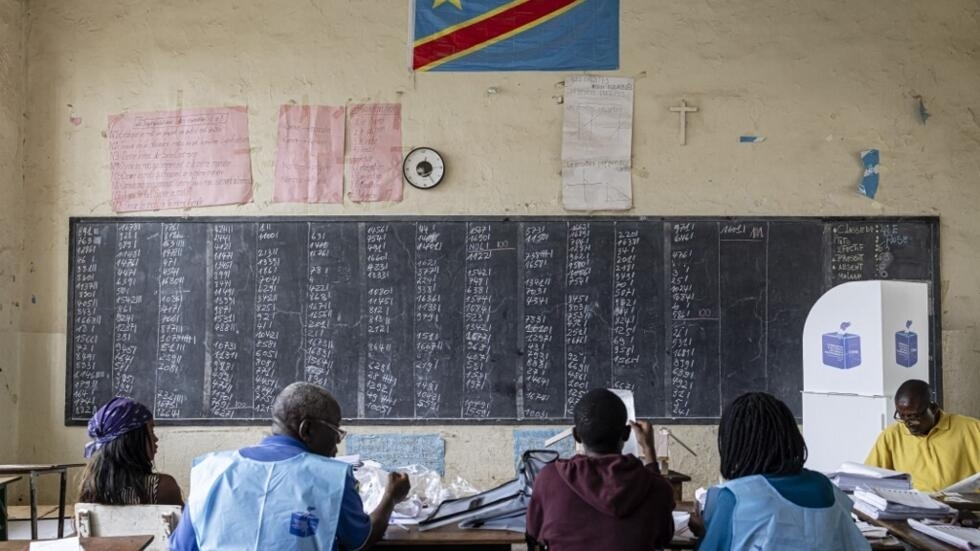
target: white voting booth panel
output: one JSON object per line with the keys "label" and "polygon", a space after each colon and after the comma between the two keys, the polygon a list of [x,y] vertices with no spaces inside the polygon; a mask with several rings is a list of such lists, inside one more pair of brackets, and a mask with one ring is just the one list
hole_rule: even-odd
{"label": "white voting booth panel", "polygon": [[803,337],[803,391],[878,396],[892,396],[899,385],[910,378],[928,380],[929,341],[928,334],[928,287],[926,283],[894,281],[862,281],[846,283],[833,288],[823,295],[812,308],[805,323]]}
{"label": "white voting booth panel", "polygon": [[863,462],[881,430],[891,422],[894,409],[892,397],[810,393],[804,391],[802,395],[803,433],[809,453],[806,465],[808,469],[823,472],[834,472],[845,461]]}
{"label": "white voting booth panel", "polygon": [[861,281],[842,284],[827,291],[812,307],[805,323],[803,335],[803,432],[809,451],[808,468],[821,471],[835,471],[843,461],[863,462],[881,430],[892,421],[894,392],[907,379],[929,380],[928,284],[924,283],[897,281]]}

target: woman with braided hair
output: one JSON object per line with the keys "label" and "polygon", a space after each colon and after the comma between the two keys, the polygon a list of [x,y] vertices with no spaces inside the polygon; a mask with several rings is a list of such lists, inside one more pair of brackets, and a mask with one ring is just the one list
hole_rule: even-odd
{"label": "woman with braided hair", "polygon": [[92,440],[85,447],[85,458],[91,458],[82,478],[79,502],[109,505],[133,505],[146,504],[183,505],[180,489],[172,476],[154,472],[153,460],[157,450],[157,438],[154,433],[153,415],[144,405],[129,398],[115,397],[96,411],[88,424],[88,433]]}
{"label": "woman with braided hair", "polygon": [[823,475],[803,468],[807,455],[807,448],[792,413],[784,403],[767,393],[753,392],[740,396],[724,410],[720,421],[718,439],[721,475],[728,481],[709,490],[705,510],[704,522],[705,532],[699,546],[701,550],[773,549],[814,550],[834,549],[840,551],[866,550],[871,548],[850,517],[852,502]]}

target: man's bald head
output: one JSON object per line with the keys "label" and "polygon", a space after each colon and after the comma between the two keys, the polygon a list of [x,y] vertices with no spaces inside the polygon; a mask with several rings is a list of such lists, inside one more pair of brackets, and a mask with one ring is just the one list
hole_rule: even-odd
{"label": "man's bald head", "polygon": [[303,382],[295,382],[283,389],[272,404],[271,410],[274,433],[295,436],[299,435],[301,423],[305,420],[320,419],[339,425],[341,417],[341,411],[338,403],[326,389],[314,384]]}
{"label": "man's bald head", "polygon": [[932,392],[929,384],[924,381],[915,379],[911,379],[906,381],[897,389],[895,397],[896,401],[904,399],[918,403],[929,404],[932,400]]}
{"label": "man's bald head", "polygon": [[896,391],[895,398],[896,415],[906,426],[911,434],[917,436],[925,436],[935,427],[942,414],[938,407],[932,400],[932,393],[929,384],[924,381],[912,379],[903,383]]}

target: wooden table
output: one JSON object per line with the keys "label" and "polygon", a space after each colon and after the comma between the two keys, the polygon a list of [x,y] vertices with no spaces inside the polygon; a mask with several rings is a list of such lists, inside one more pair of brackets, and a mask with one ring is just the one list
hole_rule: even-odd
{"label": "wooden table", "polygon": [[915,530],[904,520],[880,520],[874,519],[855,509],[853,513],[862,520],[869,523],[886,528],[889,532],[899,539],[907,544],[912,546],[917,549],[932,551],[955,551],[959,549]]}
{"label": "wooden table", "polygon": [[[103,537],[84,538],[80,538],[80,542],[86,551],[141,551],[147,548],[154,538],[152,535],[143,535],[139,536]],[[19,541],[0,542],[0,551],[29,551],[30,542],[25,540],[17,540]]]}
{"label": "wooden table", "polygon": [[8,537],[7,526],[6,486],[11,483],[20,479],[20,476],[8,476],[4,477],[0,477],[0,542],[6,541]]}
{"label": "wooden table", "polygon": [[0,476],[7,475],[29,475],[31,516],[31,534],[32,540],[37,540],[37,492],[36,481],[38,477],[44,474],[58,473],[60,477],[58,530],[58,538],[64,537],[64,518],[67,480],[67,469],[77,467],[83,467],[85,463],[70,463],[68,464],[24,464],[0,465]]}
{"label": "wooden table", "polygon": [[[454,524],[426,531],[419,531],[417,526],[402,526],[390,525],[387,530],[383,539],[374,545],[389,551],[399,549],[410,551],[431,547],[439,551],[462,551],[476,549],[483,551],[510,551],[512,545],[520,545],[526,543],[525,534],[516,532],[501,530],[463,529]],[[675,537],[668,549],[694,549],[697,540],[693,538],[681,538]],[[680,506],[677,510],[685,510]],[[686,506],[691,507],[689,501]]]}
{"label": "wooden table", "polygon": [[426,531],[420,531],[417,526],[408,526],[390,525],[387,530],[383,539],[374,545],[388,550],[401,549],[418,549],[422,547],[434,547],[441,551],[462,551],[476,548],[487,551],[510,551],[512,545],[525,543],[525,537],[523,533],[502,530],[462,529],[453,524]]}
{"label": "wooden table", "polygon": [[[399,550],[410,551],[417,550],[423,547],[432,547],[439,551],[464,551],[468,549],[477,549],[485,551],[510,551],[512,545],[520,545],[526,542],[524,533],[500,530],[463,529],[454,524],[426,531],[420,531],[417,526],[404,526],[390,525],[386,531],[384,538],[375,545],[389,551]],[[899,538],[922,549],[944,551],[955,549],[924,534],[914,531],[904,521],[900,522],[877,521],[865,518],[869,522],[886,527]],[[901,550],[905,547],[893,537],[882,540],[869,540],[873,550]],[[680,537],[676,535],[667,549],[695,549],[697,542],[696,538]],[[676,510],[690,512],[693,508],[693,502],[678,502]]]}
{"label": "wooden table", "polygon": [[[511,531],[472,529],[462,529],[455,525],[449,525],[426,531],[419,531],[416,526],[403,527],[391,525],[387,530],[383,539],[374,546],[390,551],[398,549],[410,551],[431,547],[441,551],[462,551],[476,549],[483,551],[510,551],[512,545],[520,545],[526,543],[525,534]],[[697,539],[675,538],[667,549],[694,549]]]}

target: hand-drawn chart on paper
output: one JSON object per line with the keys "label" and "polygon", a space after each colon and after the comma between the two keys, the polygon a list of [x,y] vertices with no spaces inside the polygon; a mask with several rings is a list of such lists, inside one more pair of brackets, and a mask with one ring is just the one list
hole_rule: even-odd
{"label": "hand-drawn chart on paper", "polygon": [[632,208],[631,175],[631,152],[633,97],[633,79],[621,78],[584,76],[567,78],[565,85],[562,155],[562,195],[564,208],[570,210],[625,210]]}

